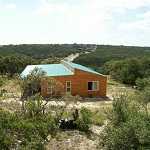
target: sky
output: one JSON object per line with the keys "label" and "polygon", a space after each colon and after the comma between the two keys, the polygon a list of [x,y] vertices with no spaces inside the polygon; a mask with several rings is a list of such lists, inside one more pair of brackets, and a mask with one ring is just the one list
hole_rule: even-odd
{"label": "sky", "polygon": [[99,44],[135,46],[150,46],[150,0],[0,0],[0,45],[17,44],[71,44],[75,43],[82,44]]}

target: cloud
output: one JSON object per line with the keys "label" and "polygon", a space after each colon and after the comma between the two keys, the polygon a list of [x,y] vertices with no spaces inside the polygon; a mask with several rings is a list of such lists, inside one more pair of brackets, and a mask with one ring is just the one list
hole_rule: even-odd
{"label": "cloud", "polygon": [[[97,5],[95,3],[91,3],[91,1],[87,0],[89,1],[86,1],[80,5],[70,5],[66,3],[58,3],[56,4],[51,2],[43,4],[43,5],[39,7],[35,13],[36,14],[44,14],[49,15],[55,12],[60,12],[58,13],[65,14],[63,16],[56,13],[54,14],[57,19],[57,22],[64,20],[64,22],[72,28],[81,30],[86,31],[91,31],[101,30],[107,26],[107,24],[112,23],[114,18],[108,13],[107,13],[102,9],[98,9],[100,8],[98,7],[102,5]],[[123,13],[123,9],[120,8],[117,13]]]}
{"label": "cloud", "polygon": [[142,19],[144,20],[139,20],[132,23],[124,23],[118,27],[121,29],[136,29],[150,31],[150,19]]}
{"label": "cloud", "polygon": [[40,0],[40,3],[43,4],[47,3],[47,1],[45,0]]}
{"label": "cloud", "polygon": [[150,11],[145,12],[147,13],[137,14],[136,17],[139,18],[150,18]]}
{"label": "cloud", "polygon": [[56,4],[52,3],[46,3],[44,4],[40,7],[39,7],[35,13],[38,14],[50,14],[55,11],[59,12],[60,13],[64,13],[68,11],[68,5],[63,3]]}
{"label": "cloud", "polygon": [[106,8],[114,7],[125,8],[134,9],[142,6],[146,6],[150,5],[150,1],[148,0],[135,0],[137,1],[133,0],[88,0],[89,4],[93,6],[105,9]]}
{"label": "cloud", "polygon": [[7,4],[9,5],[5,5],[4,8],[14,10],[12,9],[16,9],[16,5],[14,4]]}
{"label": "cloud", "polygon": [[[36,14],[43,14],[50,15],[53,13],[55,16],[55,20],[50,21],[54,23],[52,24],[56,24],[56,28],[60,28],[60,26],[68,28],[68,32],[73,32],[74,35],[78,33],[80,34],[80,38],[82,34],[82,39],[86,39],[90,37],[92,39],[90,40],[95,39],[95,35],[100,35],[100,37],[103,33],[107,34],[105,33],[111,34],[116,32],[121,31],[122,33],[127,31],[128,30],[133,33],[133,35],[136,30],[143,30],[150,31],[150,21],[144,16],[149,16],[150,12],[149,13],[139,14],[133,19],[143,18],[140,20],[138,20],[134,22],[128,22],[127,18],[128,18],[127,14],[129,9],[137,9],[143,6],[147,6],[146,7],[150,6],[150,0],[96,0],[85,0],[81,3],[75,4],[67,2],[66,0],[66,3],[61,3],[57,2],[53,3],[52,1],[43,4],[37,9]],[[125,17],[125,18],[119,19],[123,13]],[[58,14],[57,12],[64,14],[62,15]],[[122,21],[124,19],[124,24]],[[125,22],[126,19],[127,22]],[[117,24],[120,23],[120,25]]]}
{"label": "cloud", "polygon": [[125,9],[121,8],[115,8],[114,11],[115,12],[118,14],[124,14],[126,12]]}
{"label": "cloud", "polygon": [[76,8],[74,8],[74,9],[70,11],[70,12],[66,17],[67,22],[73,27],[81,30],[91,32],[99,30],[99,31],[104,29],[107,25],[108,23],[112,23],[113,21],[113,17],[110,15],[102,11],[96,10],[92,10],[88,11],[88,9]]}

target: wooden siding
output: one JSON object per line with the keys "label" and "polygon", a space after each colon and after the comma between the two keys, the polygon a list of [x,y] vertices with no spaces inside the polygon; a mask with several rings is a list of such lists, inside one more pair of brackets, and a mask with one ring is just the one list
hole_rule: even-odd
{"label": "wooden siding", "polygon": [[[87,96],[106,96],[107,77],[98,75],[96,74],[91,73],[76,69],[74,69],[74,75],[70,76],[57,76],[53,77],[55,80],[61,82],[63,86],[63,93],[67,92],[66,91],[66,82],[69,81],[71,82],[71,94],[74,95],[78,95],[86,97]],[[99,90],[97,91],[89,91],[87,87],[88,87],[88,81],[99,81]],[[42,96],[43,96],[47,97],[51,95],[47,93],[46,86],[48,84],[44,83],[46,84],[42,84],[41,88],[42,92]]]}

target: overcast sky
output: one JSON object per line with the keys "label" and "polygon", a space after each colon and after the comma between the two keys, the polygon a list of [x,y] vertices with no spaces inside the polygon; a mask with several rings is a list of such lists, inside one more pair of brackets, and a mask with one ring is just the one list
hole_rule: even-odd
{"label": "overcast sky", "polygon": [[11,44],[54,44],[73,43],[96,44],[124,45],[135,46],[150,46],[150,0],[0,0],[0,45]]}

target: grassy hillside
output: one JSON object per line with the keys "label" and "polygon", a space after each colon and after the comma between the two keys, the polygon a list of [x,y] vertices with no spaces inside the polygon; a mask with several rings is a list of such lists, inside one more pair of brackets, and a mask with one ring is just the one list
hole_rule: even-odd
{"label": "grassy hillside", "polygon": [[76,63],[78,63],[86,66],[91,67],[95,69],[97,69],[97,67],[101,67],[102,66],[107,62],[111,60],[121,60],[132,57],[139,58],[147,56],[148,58],[150,55],[150,47],[143,47],[125,46],[121,46],[103,45],[98,45],[96,51],[90,53],[79,55],[81,56],[77,58],[73,61]]}
{"label": "grassy hillside", "polygon": [[[29,56],[37,60],[43,60],[54,56],[60,58],[65,57],[73,53],[81,53],[80,57],[76,58],[73,62],[77,63],[90,67],[95,68],[100,67],[108,61],[113,60],[120,60],[131,57],[137,57],[137,58],[146,56],[150,56],[150,47],[145,47],[125,46],[121,46],[103,45],[99,45],[83,44],[79,44],[73,43],[75,44],[32,44],[12,45],[8,45],[0,46],[0,52],[1,56],[11,55],[12,54],[16,53],[24,55]],[[96,51],[92,51],[93,47],[97,47]],[[86,52],[92,52],[90,53],[84,53]]]}
{"label": "grassy hillside", "polygon": [[37,60],[40,60],[48,58],[53,56],[58,57],[65,57],[73,53],[76,53],[84,51],[91,51],[90,46],[91,45],[79,44],[24,44],[22,45],[5,45],[0,47],[0,52],[1,56],[3,56],[10,55],[15,53],[24,55],[32,57]]}

